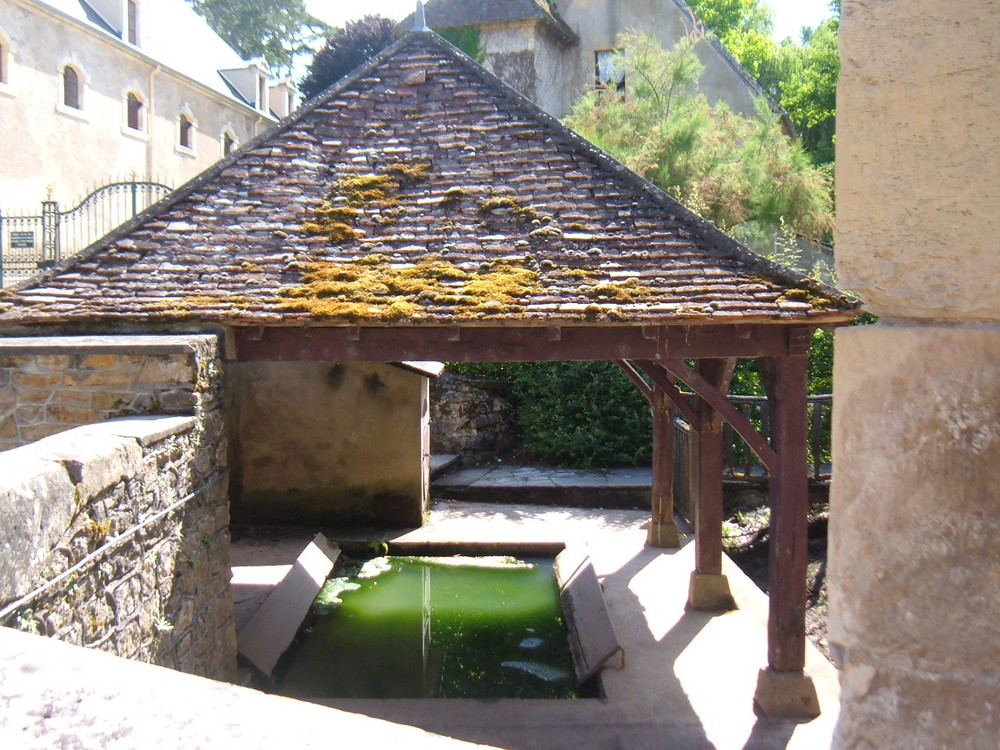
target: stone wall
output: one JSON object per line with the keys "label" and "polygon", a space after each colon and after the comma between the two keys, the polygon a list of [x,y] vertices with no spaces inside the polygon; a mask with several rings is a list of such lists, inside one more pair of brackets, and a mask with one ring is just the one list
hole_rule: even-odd
{"label": "stone wall", "polygon": [[[136,417],[76,428],[0,454],[0,600],[5,610],[17,603],[7,622],[17,628],[100,649],[125,657],[222,679],[232,678],[235,667],[235,633],[230,591],[227,483],[214,461],[213,448],[193,417]],[[24,597],[82,562],[80,569],[24,602]]]}
{"label": "stone wall", "polygon": [[[0,450],[16,447],[69,428],[123,416],[142,414],[197,414],[212,420],[220,419],[217,409],[218,388],[213,383],[220,370],[214,336],[175,336],[85,336],[0,338]],[[208,425],[210,431],[220,431],[221,424]]]}
{"label": "stone wall", "polygon": [[[0,454],[0,611],[14,608],[1,619],[13,625],[129,657],[220,678],[231,677],[235,668],[235,642],[229,581],[228,543],[227,450],[221,399],[221,364],[214,335],[0,338],[0,422],[13,432],[4,445],[19,445]],[[19,599],[96,553],[82,568],[26,602]],[[108,417],[138,413],[149,415],[105,421]],[[164,416],[161,412],[187,412],[184,416]]]}
{"label": "stone wall", "polygon": [[515,446],[516,438],[513,408],[506,385],[497,382],[471,378],[446,373],[431,383],[431,452],[477,456],[486,453],[501,453]]}

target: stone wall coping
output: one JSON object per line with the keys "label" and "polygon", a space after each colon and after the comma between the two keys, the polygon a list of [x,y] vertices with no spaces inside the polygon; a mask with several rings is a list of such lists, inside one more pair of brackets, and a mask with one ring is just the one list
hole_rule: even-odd
{"label": "stone wall coping", "polygon": [[0,628],[0,738],[9,740],[4,746],[54,747],[61,745],[122,748],[155,747],[167,750],[206,747],[254,749],[282,747],[330,748],[338,738],[363,738],[370,747],[441,748],[478,748],[484,746],[430,733],[425,730],[261,692],[134,661],[7,628]]}
{"label": "stone wall coping", "polygon": [[150,415],[120,418],[78,427],[59,434],[86,437],[117,437],[134,439],[143,447],[153,444],[193,429],[197,423],[197,418],[193,416],[168,416]]}
{"label": "stone wall coping", "polygon": [[140,352],[146,354],[161,354],[187,351],[202,343],[215,341],[218,337],[213,334],[196,334],[132,335],[53,336],[0,337],[0,354],[72,354],[121,353]]}

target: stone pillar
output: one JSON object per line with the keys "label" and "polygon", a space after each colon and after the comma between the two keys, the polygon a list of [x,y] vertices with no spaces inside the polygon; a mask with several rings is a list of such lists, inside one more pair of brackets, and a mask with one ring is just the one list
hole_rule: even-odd
{"label": "stone pillar", "polygon": [[841,286],[858,291],[880,323],[837,332],[830,540],[830,640],[841,669],[842,706],[834,743],[835,748],[993,748],[1000,733],[1000,476],[996,468],[1000,447],[1000,212],[997,208],[1000,189],[1000,71],[996,59],[996,41],[1000,36],[1000,8],[988,0],[942,3],[931,0],[844,0],[840,42],[843,68],[838,93],[837,227],[836,248]]}

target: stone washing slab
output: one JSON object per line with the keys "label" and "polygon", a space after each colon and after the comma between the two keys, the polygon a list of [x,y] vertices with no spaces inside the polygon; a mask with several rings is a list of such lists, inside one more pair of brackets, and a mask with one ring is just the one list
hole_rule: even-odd
{"label": "stone washing slab", "polygon": [[169,354],[189,351],[201,343],[218,340],[216,336],[211,334],[172,335],[124,335],[113,335],[0,337],[0,353],[13,355],[84,354],[138,353],[147,354]]}
{"label": "stone washing slab", "polygon": [[311,605],[333,568],[340,554],[340,548],[335,544],[330,542],[321,534],[317,534],[311,543],[301,553],[284,579],[279,583],[257,611],[237,634],[237,651],[264,673],[270,675],[278,660],[291,643]]}
{"label": "stone washing slab", "polygon": [[569,547],[556,558],[555,569],[560,595],[568,627],[570,645],[578,681],[582,684],[596,676],[608,661],[616,655],[620,655],[624,663],[624,651],[617,638],[595,569],[589,556]]}

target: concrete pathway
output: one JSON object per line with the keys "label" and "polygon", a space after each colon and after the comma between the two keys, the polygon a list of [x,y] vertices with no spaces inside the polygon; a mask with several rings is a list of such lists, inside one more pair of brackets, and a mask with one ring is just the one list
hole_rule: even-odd
{"label": "concrete pathway", "polygon": [[[801,723],[756,717],[751,704],[758,669],[766,663],[767,597],[727,558],[724,569],[740,609],[720,615],[684,611],[687,587],[693,564],[693,543],[672,551],[649,548],[644,543],[648,512],[449,502],[437,502],[424,528],[387,536],[406,542],[563,543],[587,550],[603,583],[611,617],[626,654],[624,667],[604,670],[604,698],[567,701],[379,700],[324,700],[341,710],[424,729],[434,735],[515,750],[649,750],[707,748],[820,750],[829,747],[838,709],[839,690],[835,668],[809,644],[807,648],[807,669],[818,687],[823,716]],[[312,532],[240,540],[233,544],[233,562],[242,579],[252,579],[256,565],[280,578],[281,565],[289,565]],[[377,736],[365,738],[373,746],[380,746]],[[324,530],[332,540],[339,537],[335,530]]]}

